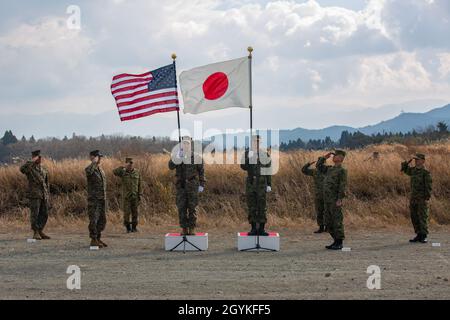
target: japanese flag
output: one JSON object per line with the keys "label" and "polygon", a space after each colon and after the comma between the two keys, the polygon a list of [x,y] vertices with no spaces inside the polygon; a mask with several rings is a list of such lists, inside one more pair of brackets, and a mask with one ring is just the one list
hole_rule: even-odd
{"label": "japanese flag", "polygon": [[247,57],[203,66],[191,70],[182,72],[180,76],[180,85],[184,103],[184,113],[196,114],[205,112],[234,107],[245,108],[249,108],[250,104],[250,66],[251,60]]}

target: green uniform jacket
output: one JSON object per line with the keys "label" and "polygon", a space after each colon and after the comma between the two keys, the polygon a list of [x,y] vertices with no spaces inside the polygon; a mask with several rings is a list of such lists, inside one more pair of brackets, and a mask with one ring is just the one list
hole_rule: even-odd
{"label": "green uniform jacket", "polygon": [[328,166],[326,164],[326,158],[322,157],[317,162],[316,166],[319,171],[325,175],[323,183],[323,190],[324,200],[329,201],[335,201],[343,199],[346,195],[347,179],[347,171],[344,167]]}
{"label": "green uniform jacket", "polygon": [[188,182],[189,183],[196,182],[198,176],[198,182],[203,188],[206,182],[204,170],[204,165],[202,161],[201,162],[197,156],[197,164],[194,163],[194,155],[192,155],[190,163],[186,163],[176,164],[171,159],[168,164],[170,170],[176,170],[176,188],[184,188]]}
{"label": "green uniform jacket", "polygon": [[28,190],[27,195],[29,199],[48,199],[49,191],[49,187],[48,172],[45,168],[40,165],[38,165],[32,161],[28,161],[23,165],[21,166],[20,170],[23,174],[27,176],[28,184]]}
{"label": "green uniform jacket", "polygon": [[417,168],[409,166],[408,162],[403,162],[401,166],[401,171],[411,177],[411,199],[420,199],[429,200],[431,196],[432,186],[432,178],[430,172],[423,168]]}
{"label": "green uniform jacket", "polygon": [[141,191],[141,177],[139,172],[137,169],[133,169],[131,172],[127,171],[125,167],[119,167],[113,171],[114,175],[121,178],[122,186],[122,199],[136,199],[140,200],[142,194]]}
{"label": "green uniform jacket", "polygon": [[312,169],[310,168],[312,164],[310,163],[306,163],[302,168],[302,172],[304,175],[313,177],[316,197],[323,197],[323,184],[325,177],[325,176],[322,172],[317,169]]}
{"label": "green uniform jacket", "polygon": [[104,171],[95,163],[91,163],[85,170],[87,178],[87,186],[88,198],[93,199],[106,199],[106,177]]}
{"label": "green uniform jacket", "polygon": [[[250,151],[246,150],[243,161],[241,163],[241,169],[247,172],[247,184],[253,184],[255,177],[258,181],[258,183],[262,183],[262,185],[267,186],[272,186],[272,175],[261,175],[262,168],[271,168],[271,162],[270,155],[265,151],[260,151],[260,157],[256,158],[257,157],[256,153],[251,157],[249,157],[249,152]],[[262,157],[264,161],[260,161]]]}

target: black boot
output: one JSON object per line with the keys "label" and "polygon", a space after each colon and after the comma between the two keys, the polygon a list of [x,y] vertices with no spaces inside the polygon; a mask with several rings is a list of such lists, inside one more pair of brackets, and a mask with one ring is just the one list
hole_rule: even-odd
{"label": "black boot", "polygon": [[127,233],[133,232],[132,231],[131,224],[130,223],[126,223],[123,225],[125,225]]}
{"label": "black boot", "polygon": [[333,250],[342,250],[343,248],[343,241],[342,239],[338,239],[339,240],[336,240],[335,244],[329,249]]}
{"label": "black boot", "polygon": [[259,236],[269,236],[269,235],[265,230],[265,223],[260,223],[259,229],[258,232]]}
{"label": "black boot", "polygon": [[131,232],[136,233],[138,232],[137,228],[137,224],[132,224],[132,227]]}
{"label": "black boot", "polygon": [[420,234],[420,237],[418,241],[421,243],[425,243],[424,244],[428,242],[427,237],[427,235],[425,234]]}
{"label": "black boot", "polygon": [[257,232],[256,223],[251,223],[251,230],[248,234],[248,236],[256,236],[257,234]]}
{"label": "black boot", "polygon": [[323,225],[321,225],[318,230],[313,233],[318,234],[320,234],[325,232],[325,226]]}
{"label": "black boot", "polygon": [[417,233],[416,237],[408,241],[411,243],[415,243],[419,241],[420,239],[420,235],[418,234]]}

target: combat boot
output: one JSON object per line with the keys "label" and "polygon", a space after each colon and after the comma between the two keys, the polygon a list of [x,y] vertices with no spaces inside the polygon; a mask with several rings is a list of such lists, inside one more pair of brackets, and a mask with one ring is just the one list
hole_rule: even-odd
{"label": "combat boot", "polygon": [[42,238],[39,233],[38,231],[34,231],[33,239],[38,240],[42,240]]}
{"label": "combat boot", "polygon": [[265,230],[265,223],[261,223],[259,227],[259,228],[258,232],[259,236],[269,236],[269,235]]}
{"label": "combat boot", "polygon": [[333,246],[332,245],[330,249],[333,250],[342,250],[343,248],[343,240],[339,239],[340,240],[336,240],[335,244]]}
{"label": "combat boot", "polygon": [[428,236],[424,234],[420,234],[420,237],[418,241],[421,243],[428,243],[427,237]]}
{"label": "combat boot", "polygon": [[132,227],[131,232],[133,233],[137,233],[138,232],[137,228],[137,224],[133,224]]}
{"label": "combat boot", "polygon": [[93,247],[100,247],[100,245],[97,239],[93,238],[91,238],[91,241],[90,246]]}
{"label": "combat boot", "polygon": [[420,239],[420,235],[418,234],[417,233],[416,237],[408,241],[411,243],[415,243],[419,241]]}
{"label": "combat boot", "polygon": [[43,240],[48,240],[52,238],[50,237],[43,232],[43,230],[39,230],[38,232],[40,236]]}
{"label": "combat boot", "polygon": [[184,236],[188,235],[189,231],[188,232],[188,228],[182,228],[182,230],[181,235]]}
{"label": "combat boot", "polygon": [[251,230],[248,234],[248,236],[256,236],[257,234],[257,232],[256,223],[251,223]]}
{"label": "combat boot", "polygon": [[101,248],[102,247],[108,247],[108,245],[99,238],[97,240]]}
{"label": "combat boot", "polygon": [[323,225],[321,225],[318,230],[313,233],[318,234],[320,234],[325,232],[325,226]]}
{"label": "combat boot", "polygon": [[126,231],[127,233],[131,233],[132,231],[131,224],[129,223],[125,223]]}
{"label": "combat boot", "polygon": [[190,236],[194,236],[196,235],[195,231],[195,227],[192,227],[188,228],[188,235]]}

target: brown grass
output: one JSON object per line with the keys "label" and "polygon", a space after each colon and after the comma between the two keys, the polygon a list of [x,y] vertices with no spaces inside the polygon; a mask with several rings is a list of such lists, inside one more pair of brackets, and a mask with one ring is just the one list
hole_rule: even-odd
{"label": "brown grass", "polygon": [[[450,225],[450,144],[436,144],[430,146],[408,147],[401,145],[389,145],[375,146],[361,150],[350,151],[345,163],[349,173],[348,197],[345,202],[345,214],[346,224],[350,227],[362,228],[373,227],[405,226],[409,223],[408,202],[409,183],[408,178],[400,173],[400,162],[419,150],[428,155],[427,166],[433,174],[433,196],[431,202],[431,221],[433,225]],[[301,173],[301,168],[304,163],[315,159],[324,152],[297,151],[281,154],[280,170],[273,178],[273,192],[269,197],[269,223],[281,227],[314,223],[313,190],[312,180]],[[244,172],[236,165],[206,165],[207,191],[200,197],[199,216],[199,223],[213,227],[230,226],[245,223],[246,219],[244,196]],[[85,223],[87,201],[86,197],[84,168],[88,165],[88,161],[72,160],[65,160],[57,163],[45,162],[50,174],[52,198],[51,223],[57,226],[63,226],[69,224]],[[142,172],[144,183],[144,196],[141,207],[142,223],[157,226],[167,225],[173,227],[177,226],[177,215],[174,200],[173,174],[167,167],[168,155],[146,155],[137,157],[136,165]],[[25,194],[26,188],[26,180],[16,165],[6,168],[0,168],[0,214],[3,224],[23,223],[27,222],[27,214]],[[106,159],[103,165],[108,181],[109,220],[119,225],[121,221],[119,206],[119,180],[112,175],[113,168],[120,165],[119,159]],[[375,150],[382,154],[379,162],[365,161]]]}

